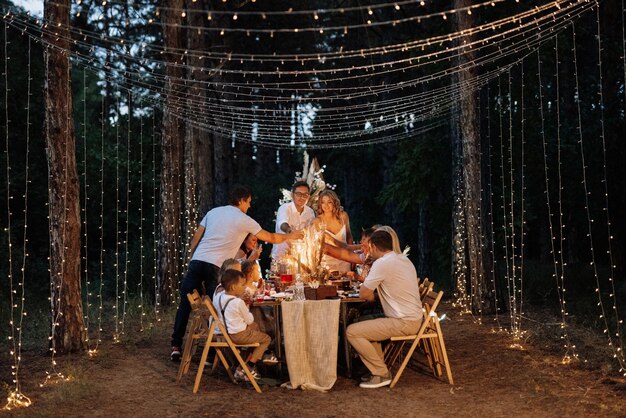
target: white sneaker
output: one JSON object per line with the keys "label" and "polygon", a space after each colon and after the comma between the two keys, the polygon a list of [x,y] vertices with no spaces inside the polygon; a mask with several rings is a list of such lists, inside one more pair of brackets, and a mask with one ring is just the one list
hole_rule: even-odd
{"label": "white sneaker", "polygon": [[378,388],[390,385],[392,380],[390,371],[386,376],[381,376],[373,375],[367,380],[362,382],[359,386],[362,388]]}

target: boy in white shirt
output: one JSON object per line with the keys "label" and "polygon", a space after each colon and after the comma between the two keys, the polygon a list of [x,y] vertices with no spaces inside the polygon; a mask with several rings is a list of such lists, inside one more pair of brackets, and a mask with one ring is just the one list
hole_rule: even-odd
{"label": "boy in white shirt", "polygon": [[[234,270],[226,270],[221,279],[221,283],[225,290],[224,292],[215,295],[214,302],[218,315],[224,324],[227,331],[234,343],[239,344],[245,344],[260,343],[249,356],[246,361],[251,373],[258,380],[260,376],[256,368],[256,362],[261,359],[264,353],[270,345],[271,339],[267,334],[261,332],[246,304],[241,298],[245,290],[246,284],[246,280],[244,276],[240,271]],[[235,378],[240,379],[248,378],[239,366],[235,373]]]}

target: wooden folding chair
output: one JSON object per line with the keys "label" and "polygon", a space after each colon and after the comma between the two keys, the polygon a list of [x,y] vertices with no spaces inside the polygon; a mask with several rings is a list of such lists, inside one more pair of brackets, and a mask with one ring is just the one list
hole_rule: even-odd
{"label": "wooden folding chair", "polygon": [[184,348],[177,377],[177,382],[180,382],[183,376],[188,372],[192,357],[195,353],[200,342],[205,341],[209,330],[208,324],[209,318],[209,313],[205,306],[202,302],[202,298],[196,289],[193,292],[186,295],[191,306],[191,320],[188,327],[188,333],[184,344]]}
{"label": "wooden folding chair", "polygon": [[[438,327],[436,309],[443,295],[443,292],[436,293],[431,291],[426,296],[422,302],[424,313],[423,321],[416,335],[399,336],[390,338],[391,342],[385,349],[385,361],[391,368],[402,352],[406,344],[411,344],[389,387],[393,388],[398,381],[417,347],[421,343],[427,343],[432,344],[426,350],[431,351],[429,363],[436,375],[436,365],[440,361],[444,364],[448,372],[448,378],[451,385],[452,383],[452,378],[443,339],[437,331]],[[432,340],[437,340],[437,345],[433,346]]]}
{"label": "wooden folding chair", "polygon": [[[234,355],[253,386],[258,393],[262,392],[256,380],[251,373],[240,353],[238,348],[243,348],[258,347],[259,343],[241,345],[233,343],[231,338],[226,331],[226,328],[218,316],[214,306],[209,298],[205,298],[201,301],[208,310],[209,316],[211,320],[204,348],[196,376],[193,393],[197,393],[203,373],[209,350],[213,347],[216,351],[216,362],[218,358],[221,363],[225,368],[231,380],[235,383],[237,382],[233,375],[228,362],[222,350],[227,349]],[[215,335],[216,326],[221,331],[221,335]],[[213,364],[215,369],[217,363]]]}
{"label": "wooden folding chair", "polygon": [[428,292],[433,290],[434,286],[434,282],[430,281],[427,277],[419,284],[419,292],[421,301],[425,297]]}
{"label": "wooden folding chair", "polygon": [[[424,295],[423,302],[425,305],[430,307],[430,315],[432,318],[431,322],[426,331],[428,336],[422,340],[420,344],[430,367],[436,377],[441,377],[443,374],[442,368],[446,370],[448,380],[450,384],[453,384],[453,379],[440,324],[438,315],[436,311],[442,296],[444,292],[435,292],[431,290]],[[435,332],[436,337],[429,337]]]}

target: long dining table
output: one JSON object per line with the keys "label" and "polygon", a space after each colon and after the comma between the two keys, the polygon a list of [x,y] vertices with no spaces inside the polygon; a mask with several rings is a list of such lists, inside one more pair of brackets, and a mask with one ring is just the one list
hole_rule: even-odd
{"label": "long dining table", "polygon": [[[275,300],[255,301],[252,306],[267,307],[272,308],[274,319],[274,351],[279,361],[278,367],[281,375],[285,364],[290,373],[290,379],[296,383],[300,383],[301,379],[297,377],[292,378],[295,369],[302,370],[302,364],[297,363],[306,361],[319,362],[324,355],[326,360],[331,360],[336,366],[339,340],[341,340],[341,349],[344,357],[346,376],[352,377],[352,363],[353,351],[346,337],[346,331],[348,327],[348,312],[350,307],[366,300],[358,298],[343,298],[337,299],[295,301]],[[332,341],[316,342],[320,335],[329,336]],[[327,390],[329,385],[327,381],[326,384],[319,387],[313,382],[313,389]],[[333,348],[332,333],[337,337]],[[333,302],[338,305],[337,309],[332,310]],[[291,335],[298,340],[290,339]],[[323,323],[322,327],[315,326]]]}

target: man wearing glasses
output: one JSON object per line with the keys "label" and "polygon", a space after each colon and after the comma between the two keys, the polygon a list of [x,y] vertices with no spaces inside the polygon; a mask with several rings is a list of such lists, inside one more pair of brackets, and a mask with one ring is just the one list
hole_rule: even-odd
{"label": "man wearing glasses", "polygon": [[[304,181],[299,181],[294,183],[291,190],[292,196],[292,201],[284,204],[280,206],[277,212],[276,225],[276,233],[289,233],[293,231],[302,229],[310,224],[315,219],[315,213],[312,208],[306,205],[310,194],[310,186]],[[288,243],[282,243],[273,245],[272,253],[272,257],[276,258],[285,254],[288,249]]]}

